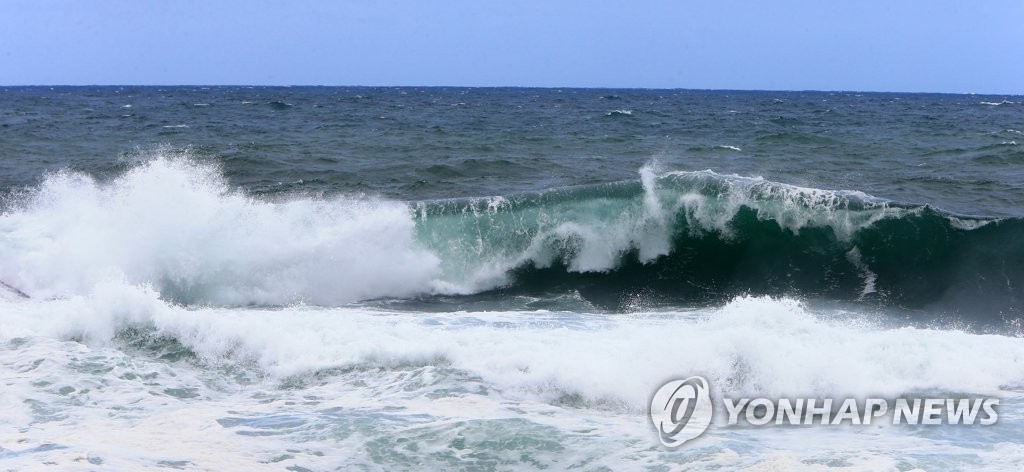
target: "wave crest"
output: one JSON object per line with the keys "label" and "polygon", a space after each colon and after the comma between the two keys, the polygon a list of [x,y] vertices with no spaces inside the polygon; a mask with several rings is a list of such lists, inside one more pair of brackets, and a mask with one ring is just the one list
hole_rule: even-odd
{"label": "wave crest", "polygon": [[87,293],[99,283],[112,280],[153,286],[164,298],[188,304],[241,305],[277,305],[301,302],[330,306],[368,299],[501,291],[578,293],[593,304],[621,310],[636,302],[636,294],[687,302],[720,302],[744,294],[815,297],[913,307],[940,306],[972,318],[1019,317],[1024,279],[1024,220],[955,216],[924,206],[898,204],[859,192],[821,190],[708,171],[661,172],[651,165],[642,169],[638,180],[497,197],[403,203],[362,197],[257,199],[229,187],[216,167],[159,155],[105,184],[72,171],[48,175],[40,186],[11,203],[0,217],[0,279],[36,297],[63,297]]}
{"label": "wave crest", "polygon": [[260,201],[230,189],[216,168],[183,159],[158,157],[135,167],[109,183],[100,183],[87,176],[69,172],[55,173],[0,216],[0,277],[36,297],[61,297],[86,293],[100,282],[115,280],[136,284],[152,284],[164,297],[187,303],[244,304],[281,304],[302,301],[319,304],[335,304],[382,296],[407,296],[429,291],[438,269],[437,257],[413,245],[413,223],[402,203],[347,198],[294,200],[281,202]]}
{"label": "wave crest", "polygon": [[640,181],[561,189],[519,196],[417,203],[417,239],[441,258],[443,278],[460,292],[472,292],[503,286],[513,290],[579,290],[587,299],[617,309],[638,292],[693,301],[722,301],[745,293],[827,297],[853,301],[866,300],[909,307],[944,306],[964,315],[1001,318],[1017,314],[1024,275],[1024,249],[1014,242],[1024,235],[1024,222],[1017,219],[985,219],[948,214],[929,207],[899,204],[855,191],[834,191],[793,186],[761,179],[719,174],[710,171],[657,173],[644,167]]}

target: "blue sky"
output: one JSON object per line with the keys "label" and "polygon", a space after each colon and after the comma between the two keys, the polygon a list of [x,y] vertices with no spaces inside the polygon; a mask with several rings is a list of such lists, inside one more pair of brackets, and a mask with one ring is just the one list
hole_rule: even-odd
{"label": "blue sky", "polygon": [[404,85],[607,87],[1010,93],[1024,94],[1024,0],[964,1],[920,0],[634,1],[392,1],[384,0],[292,1],[0,0],[0,84],[113,84]]}

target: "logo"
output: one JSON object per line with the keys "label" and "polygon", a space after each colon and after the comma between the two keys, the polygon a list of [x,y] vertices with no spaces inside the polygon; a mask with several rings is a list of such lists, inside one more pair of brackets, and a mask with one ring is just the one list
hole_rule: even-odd
{"label": "logo", "polygon": [[[741,424],[752,427],[767,427],[789,425],[833,426],[838,425],[870,425],[876,423],[889,423],[893,425],[992,425],[998,421],[999,398],[925,398],[903,397],[892,400],[879,398],[777,398],[730,398],[722,396],[719,400],[727,419],[721,427],[730,428]],[[652,397],[650,408],[650,418],[658,433],[660,442],[667,447],[676,448],[704,433],[712,422],[714,410],[707,380],[699,375],[682,380],[670,381],[659,388]]]}
{"label": "logo", "polygon": [[694,376],[683,380],[676,380],[663,385],[653,396],[650,407],[650,417],[659,434],[659,440],[667,447],[677,447],[701,435],[709,427],[713,414],[707,381],[703,377]]}

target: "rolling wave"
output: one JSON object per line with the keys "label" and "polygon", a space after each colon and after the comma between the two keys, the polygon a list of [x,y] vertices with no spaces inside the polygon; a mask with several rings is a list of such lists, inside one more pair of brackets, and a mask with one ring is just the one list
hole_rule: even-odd
{"label": "rolling wave", "polygon": [[158,157],[140,164],[107,183],[67,171],[49,175],[40,186],[7,199],[0,221],[0,279],[34,297],[57,298],[89,293],[97,284],[114,281],[151,286],[167,299],[186,304],[239,305],[276,305],[300,302],[331,306],[369,299],[500,292],[576,292],[594,304],[620,310],[637,295],[688,303],[716,302],[747,294],[812,297],[913,308],[935,308],[974,319],[1019,318],[1024,278],[1024,219],[956,216],[930,207],[899,204],[854,191],[822,190],[711,172],[660,172],[652,167],[642,168],[639,181],[619,182],[500,197],[411,202],[385,201],[361,197],[257,199],[227,185],[217,168],[178,158]]}
{"label": "rolling wave", "polygon": [[913,308],[929,307],[973,317],[1004,318],[1018,316],[1024,278],[1024,221],[1015,218],[993,219],[955,215],[925,206],[902,205],[854,191],[832,191],[799,187],[753,178],[721,175],[710,171],[660,173],[644,168],[640,181],[551,190],[539,194],[417,204],[417,239],[440,257],[444,278],[470,293],[499,285],[514,290],[576,289],[592,301],[617,309],[636,294],[693,301],[720,301],[744,294],[796,295],[878,303]]}

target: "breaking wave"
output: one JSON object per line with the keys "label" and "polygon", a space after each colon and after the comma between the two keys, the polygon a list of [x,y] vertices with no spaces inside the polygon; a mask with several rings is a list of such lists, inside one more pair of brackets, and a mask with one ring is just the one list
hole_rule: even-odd
{"label": "breaking wave", "polygon": [[743,294],[815,297],[909,307],[940,307],[968,317],[1019,317],[1024,279],[1024,220],[958,216],[930,207],[896,203],[857,192],[814,189],[708,171],[663,173],[645,166],[638,180],[489,198],[399,202],[363,197],[260,199],[228,186],[217,167],[178,158],[156,157],[105,183],[71,171],[48,175],[40,186],[7,197],[0,222],[0,279],[34,297],[64,297],[87,293],[97,284],[112,281],[150,285],[165,298],[187,304],[238,305],[275,305],[299,302],[329,306],[370,299],[504,291],[575,291],[595,303],[615,309],[637,293],[698,303],[724,301]]}

